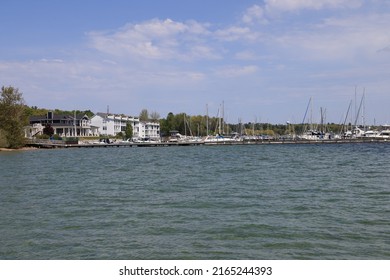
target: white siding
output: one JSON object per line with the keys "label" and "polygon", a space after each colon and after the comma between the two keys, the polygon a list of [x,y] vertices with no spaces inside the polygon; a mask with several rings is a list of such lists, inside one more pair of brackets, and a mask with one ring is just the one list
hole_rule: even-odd
{"label": "white siding", "polygon": [[100,135],[114,136],[120,132],[124,132],[126,127],[127,122],[131,123],[133,127],[133,137],[144,138],[151,138],[155,139],[160,137],[160,124],[152,122],[140,122],[139,118],[127,116],[110,114],[105,114],[99,113],[93,117],[92,116],[91,122],[92,126],[98,127]]}

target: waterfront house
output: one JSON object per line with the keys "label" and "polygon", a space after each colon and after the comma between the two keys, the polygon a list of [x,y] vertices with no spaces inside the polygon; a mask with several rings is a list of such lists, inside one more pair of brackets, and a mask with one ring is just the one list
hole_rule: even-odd
{"label": "waterfront house", "polygon": [[28,138],[32,138],[38,135],[43,134],[44,127],[48,124],[54,129],[54,133],[62,137],[98,136],[98,127],[91,125],[91,121],[87,115],[83,114],[68,115],[66,114],[56,114],[50,111],[46,115],[42,116],[32,116],[28,119],[30,124],[25,130],[25,136]]}

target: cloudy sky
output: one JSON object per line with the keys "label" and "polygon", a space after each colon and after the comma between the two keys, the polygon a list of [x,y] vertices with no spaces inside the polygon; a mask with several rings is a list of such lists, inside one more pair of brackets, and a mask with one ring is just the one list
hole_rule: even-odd
{"label": "cloudy sky", "polygon": [[21,90],[28,105],[52,109],[89,109],[95,112],[105,112],[108,105],[111,112],[138,115],[143,108],[157,112],[164,118],[168,112],[206,115],[206,103],[211,116],[217,116],[220,105],[224,102],[225,116],[228,122],[235,123],[240,119],[246,122],[262,122],[283,123],[287,121],[301,123],[311,97],[314,121],[319,120],[321,107],[327,122],[342,123],[351,100],[355,102],[350,112],[356,112],[362,96],[365,91],[364,119],[366,123],[390,124],[390,0],[166,0],[162,1],[152,0],[133,1],[123,0],[42,0],[38,1],[0,0],[0,85],[11,85]]}

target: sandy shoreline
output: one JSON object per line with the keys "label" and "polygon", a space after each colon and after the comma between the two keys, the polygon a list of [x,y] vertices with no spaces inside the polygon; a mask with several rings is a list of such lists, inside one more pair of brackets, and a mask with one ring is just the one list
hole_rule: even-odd
{"label": "sandy shoreline", "polygon": [[21,147],[23,148],[14,149],[4,148],[0,148],[0,152],[8,152],[21,151],[36,150],[39,148],[31,147]]}

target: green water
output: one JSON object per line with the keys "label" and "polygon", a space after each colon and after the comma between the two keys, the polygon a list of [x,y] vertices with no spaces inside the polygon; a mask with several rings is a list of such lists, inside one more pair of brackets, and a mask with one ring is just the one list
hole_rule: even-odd
{"label": "green water", "polygon": [[0,152],[0,259],[390,259],[390,144],[374,144],[238,146],[67,149],[14,152]]}

